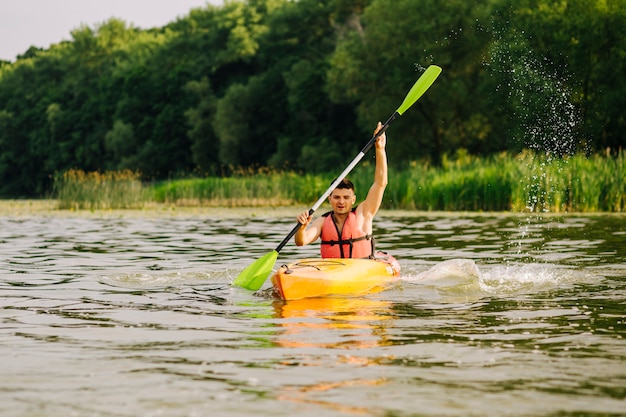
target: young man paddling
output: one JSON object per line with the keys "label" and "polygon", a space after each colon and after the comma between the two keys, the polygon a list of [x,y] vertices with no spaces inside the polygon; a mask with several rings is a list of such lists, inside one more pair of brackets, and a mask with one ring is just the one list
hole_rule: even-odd
{"label": "young man paddling", "polygon": [[[297,221],[302,225],[295,235],[295,242],[298,247],[314,242],[321,237],[321,254],[323,258],[365,258],[374,256],[374,243],[372,235],[372,227],[373,219],[380,207],[388,180],[387,170],[386,143],[386,134],[382,133],[377,139],[375,144],[376,162],[374,182],[370,188],[365,200],[353,209],[356,199],[353,184],[348,180],[344,179],[330,195],[328,200],[333,211],[313,221],[307,210],[297,217]],[[383,125],[379,122],[374,133],[378,132]]]}

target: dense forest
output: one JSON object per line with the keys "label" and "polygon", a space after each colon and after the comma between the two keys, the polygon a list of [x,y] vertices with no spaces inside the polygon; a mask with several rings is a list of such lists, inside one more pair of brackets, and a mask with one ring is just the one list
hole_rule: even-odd
{"label": "dense forest", "polygon": [[103,171],[127,169],[140,172],[147,181],[186,176],[229,175],[233,169],[271,167],[311,173],[341,169],[368,139],[376,122],[387,119],[422,72],[430,63],[443,67],[443,73],[430,90],[389,129],[388,152],[391,166],[418,161],[435,165],[458,150],[484,156],[503,151],[516,152],[528,148],[558,156],[620,149],[625,144],[626,72],[626,0],[246,0],[195,9],[162,28],[141,30],[114,18],[93,27],[79,26],[71,32],[71,39],[43,49],[31,47],[13,62],[0,61],[0,197],[45,196],[56,173],[68,170]]}

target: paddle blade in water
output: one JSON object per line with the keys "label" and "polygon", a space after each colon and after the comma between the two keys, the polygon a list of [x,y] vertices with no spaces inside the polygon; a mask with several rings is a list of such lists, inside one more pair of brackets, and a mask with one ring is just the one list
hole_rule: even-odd
{"label": "paddle blade in water", "polygon": [[428,89],[434,82],[442,71],[442,69],[435,65],[430,65],[416,82],[407,95],[401,105],[396,111],[397,113],[401,115],[419,99]]}
{"label": "paddle blade in water", "polygon": [[268,276],[271,272],[278,257],[278,252],[275,250],[268,253],[251,264],[247,267],[237,276],[233,282],[233,285],[250,290],[256,291],[263,285]]}

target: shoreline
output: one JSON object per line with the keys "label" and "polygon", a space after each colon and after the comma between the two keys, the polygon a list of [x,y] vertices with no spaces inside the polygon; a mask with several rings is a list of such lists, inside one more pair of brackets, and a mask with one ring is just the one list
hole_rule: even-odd
{"label": "shoreline", "polygon": [[0,200],[0,217],[31,217],[35,216],[48,217],[75,217],[98,218],[159,218],[192,216],[203,217],[230,218],[259,217],[271,217],[296,216],[298,212],[306,209],[293,206],[272,207],[270,206],[248,207],[183,206],[169,204],[149,203],[142,208],[130,209],[82,209],[78,210],[72,209],[59,209],[57,201],[49,199],[43,200]]}
{"label": "shoreline", "polygon": [[[246,207],[186,206],[178,206],[170,204],[152,203],[146,204],[144,208],[130,209],[121,209],[73,210],[59,209],[57,201],[52,199],[46,199],[4,200],[0,199],[0,218],[41,217],[74,217],[97,218],[156,218],[179,217],[222,218],[248,218],[252,217],[279,218],[295,218],[297,214],[310,208],[296,205],[288,206],[250,206]],[[516,217],[555,217],[578,216],[621,216],[626,217],[626,213],[614,212],[550,212],[546,213],[516,212],[429,211],[407,210],[396,210],[380,209],[378,217],[414,217],[418,216],[455,217],[503,216]],[[321,207],[318,212],[326,212],[327,208]]]}

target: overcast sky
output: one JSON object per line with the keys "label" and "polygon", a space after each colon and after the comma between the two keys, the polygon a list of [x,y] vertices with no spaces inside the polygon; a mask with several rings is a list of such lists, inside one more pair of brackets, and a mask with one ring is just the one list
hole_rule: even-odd
{"label": "overcast sky", "polygon": [[179,17],[187,15],[192,8],[202,7],[209,3],[222,6],[224,0],[0,0],[0,60],[14,61],[17,55],[24,53],[31,45],[46,49],[52,44],[71,39],[70,31],[84,24],[92,27],[113,17],[119,18],[140,28],[161,27]]}

